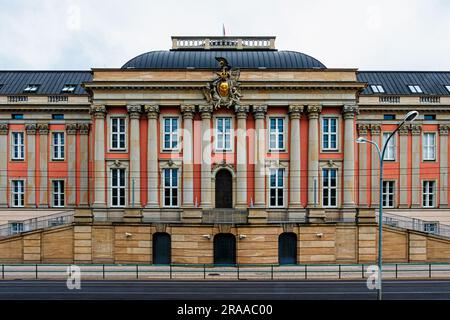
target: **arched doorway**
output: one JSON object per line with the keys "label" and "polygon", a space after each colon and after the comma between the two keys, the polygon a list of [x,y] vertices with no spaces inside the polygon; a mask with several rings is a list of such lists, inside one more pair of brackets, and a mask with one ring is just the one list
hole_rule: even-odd
{"label": "arched doorway", "polygon": [[215,235],[214,240],[214,264],[221,265],[232,265],[236,264],[236,239],[234,235],[229,233],[223,233]]}
{"label": "arched doorway", "polygon": [[153,264],[171,264],[171,238],[169,234],[165,233],[153,233]]}
{"label": "arched doorway", "polygon": [[294,233],[283,233],[279,235],[278,243],[279,261],[279,265],[293,264],[297,264],[297,235]]}
{"label": "arched doorway", "polygon": [[221,169],[216,173],[215,180],[215,208],[233,208],[232,189],[232,176],[229,170],[225,169]]}

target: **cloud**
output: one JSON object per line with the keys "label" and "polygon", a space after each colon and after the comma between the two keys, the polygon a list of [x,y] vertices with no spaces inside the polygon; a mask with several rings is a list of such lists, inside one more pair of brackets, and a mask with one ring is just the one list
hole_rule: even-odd
{"label": "cloud", "polygon": [[0,39],[2,46],[0,53],[0,69],[88,69],[92,67],[119,67],[136,55],[153,50],[170,49],[170,35],[221,35],[223,22],[226,27],[227,35],[276,35],[278,48],[304,52],[317,58],[329,67],[348,67],[372,70],[450,70],[450,45],[448,34],[450,27],[450,7],[446,1],[432,0],[361,1],[355,0],[334,1],[330,0],[303,1],[285,0],[272,1],[264,0],[255,1],[229,0],[225,2],[206,0],[180,2],[173,0],[155,1],[141,0],[120,1],[116,0],[102,1],[77,0],[67,1],[48,0],[32,1],[12,1],[0,0],[1,9],[0,16]]}

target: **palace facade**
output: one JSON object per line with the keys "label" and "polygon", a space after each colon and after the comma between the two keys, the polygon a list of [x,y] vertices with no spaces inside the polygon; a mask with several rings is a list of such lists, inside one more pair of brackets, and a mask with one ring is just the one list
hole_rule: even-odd
{"label": "palace facade", "polygon": [[[378,181],[379,173],[378,154],[370,144],[358,144],[354,141],[360,136],[381,144],[408,112],[416,109],[420,114],[417,120],[402,127],[387,147],[382,199],[387,212],[428,220],[430,230],[445,222],[450,223],[448,176],[450,109],[450,72],[422,72],[366,71],[328,68],[318,60],[300,52],[276,50],[274,37],[172,37],[172,50],[148,52],[133,58],[120,68],[94,69],[87,71],[0,71],[0,223],[7,223],[17,232],[25,231],[20,221],[74,209],[90,221],[111,222],[125,221],[173,228],[192,226],[218,226],[224,236],[236,225],[264,225],[266,235],[278,236],[280,226],[323,223],[356,223],[379,205]],[[200,229],[199,237],[214,233]]]}

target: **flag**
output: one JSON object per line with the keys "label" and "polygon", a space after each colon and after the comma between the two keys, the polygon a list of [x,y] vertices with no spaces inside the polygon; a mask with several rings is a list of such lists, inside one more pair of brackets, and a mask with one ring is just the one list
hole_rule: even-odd
{"label": "flag", "polygon": [[224,23],[223,26],[223,36],[226,36],[226,33]]}

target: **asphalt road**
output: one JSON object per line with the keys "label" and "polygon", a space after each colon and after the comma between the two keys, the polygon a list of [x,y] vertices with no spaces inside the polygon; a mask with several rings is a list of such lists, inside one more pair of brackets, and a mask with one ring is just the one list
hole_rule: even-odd
{"label": "asphalt road", "polygon": [[[107,280],[99,281],[81,281],[81,290],[68,290],[65,281],[24,280],[0,281],[0,300],[6,300],[55,300],[77,300],[81,299],[96,300],[169,300],[173,299],[182,300],[205,300],[225,299],[230,300],[287,300],[334,299],[371,300],[376,299],[376,292],[367,289],[365,281],[221,281],[111,281]],[[431,280],[427,281],[407,280],[383,281],[384,299],[450,299],[450,281]]]}

